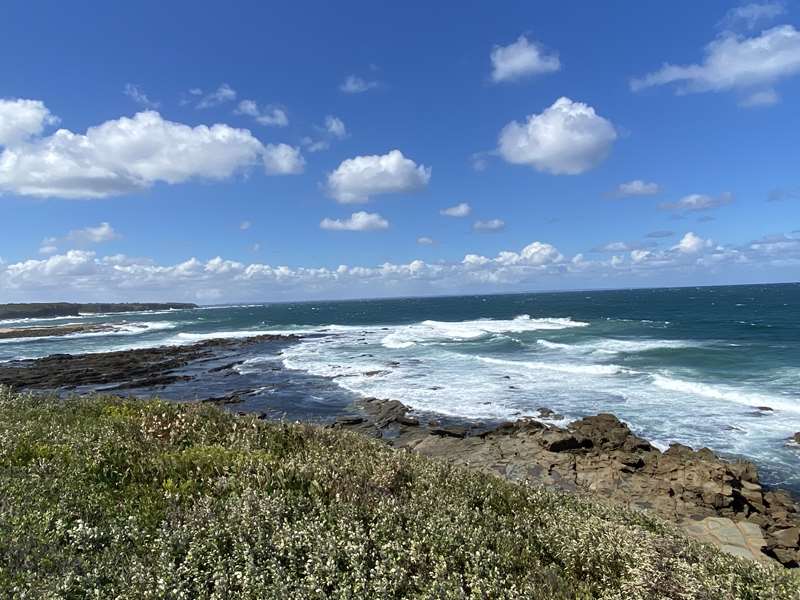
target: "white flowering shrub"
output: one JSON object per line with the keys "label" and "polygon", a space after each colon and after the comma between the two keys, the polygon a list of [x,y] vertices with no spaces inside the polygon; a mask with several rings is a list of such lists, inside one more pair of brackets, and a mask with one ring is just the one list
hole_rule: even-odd
{"label": "white flowering shrub", "polygon": [[657,519],[581,497],[520,486],[405,452],[398,452],[360,435],[300,424],[266,423],[250,417],[235,417],[211,406],[97,397],[61,400],[0,390],[0,598],[262,599],[393,598],[565,598],[799,599],[800,579],[791,572],[746,562],[684,538],[674,528]]}

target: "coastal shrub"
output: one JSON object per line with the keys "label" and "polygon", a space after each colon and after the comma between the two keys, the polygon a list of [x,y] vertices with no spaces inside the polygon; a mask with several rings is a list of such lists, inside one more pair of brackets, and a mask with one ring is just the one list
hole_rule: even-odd
{"label": "coastal shrub", "polygon": [[573,495],[522,486],[406,452],[395,451],[365,436],[302,424],[272,423],[231,415],[211,406],[93,396],[62,399],[0,391],[0,598],[172,598],[176,599],[281,598],[585,598],[766,599],[799,598],[800,580],[793,572],[746,562],[685,538],[669,525],[647,515]]}

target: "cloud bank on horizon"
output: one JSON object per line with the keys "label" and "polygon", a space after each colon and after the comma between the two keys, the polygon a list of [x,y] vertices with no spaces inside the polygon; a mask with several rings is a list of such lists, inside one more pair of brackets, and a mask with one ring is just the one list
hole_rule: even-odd
{"label": "cloud bank on horizon", "polygon": [[[797,7],[778,1],[741,3],[718,15],[711,6],[698,7],[683,49],[655,30],[647,48],[631,47],[636,38],[602,11],[584,6],[578,15],[567,7],[519,8],[525,18],[499,14],[500,24],[479,34],[456,26],[443,37],[428,39],[421,28],[418,43],[396,54],[401,29],[381,25],[359,45],[331,46],[336,27],[308,41],[310,57],[300,51],[265,67],[247,35],[228,36],[229,48],[210,49],[187,37],[183,41],[197,54],[190,59],[159,46],[174,63],[155,64],[111,46],[102,57],[82,57],[88,74],[97,60],[98,75],[81,89],[48,84],[50,72],[69,67],[71,58],[56,51],[62,24],[45,18],[41,25],[51,32],[48,68],[18,52],[25,77],[0,85],[0,262],[0,300],[141,298],[227,301],[645,285],[795,279],[800,260],[800,178],[794,146],[800,126],[792,109],[800,95],[800,36]],[[119,15],[105,10],[71,17],[87,37],[104,24],[122,39],[137,32],[116,28]],[[21,24],[34,16],[18,6],[9,16],[10,34],[0,47],[28,44]],[[677,17],[669,6],[647,11],[635,8],[625,18],[668,24]],[[585,25],[601,23],[607,30],[576,41],[564,24],[567,16]],[[267,26],[274,49],[286,47],[289,28]],[[299,24],[309,16],[288,6],[279,10],[286,23]],[[212,31],[229,17],[198,17],[198,31]],[[324,21],[351,33],[346,17],[326,10]],[[117,65],[113,98],[106,92],[108,65]],[[211,81],[194,65],[213,60],[217,71]],[[614,35],[619,48],[604,47],[594,36]],[[482,8],[463,8],[478,22]],[[325,66],[313,58],[325,51]]]}
{"label": "cloud bank on horizon", "polygon": [[[343,264],[334,268],[274,266],[263,263],[248,263],[216,257],[203,261],[193,257],[177,264],[161,265],[151,259],[114,255],[100,256],[93,250],[69,250],[62,254],[8,264],[0,261],[0,283],[9,301],[22,298],[37,300],[67,293],[74,298],[93,298],[98,290],[108,299],[124,300],[133,298],[195,300],[202,302],[232,302],[242,300],[288,300],[303,295],[313,298],[358,298],[368,294],[376,297],[396,295],[398,289],[409,289],[424,295],[463,292],[518,291],[534,286],[539,289],[551,289],[556,283],[567,284],[567,289],[579,288],[588,275],[610,287],[623,276],[634,275],[643,285],[675,281],[691,272],[707,273],[744,266],[758,266],[776,262],[800,265],[800,233],[770,236],[737,247],[723,245],[688,231],[674,244],[664,248],[633,247],[625,242],[613,242],[598,250],[605,256],[587,257],[582,253],[566,256],[550,243],[535,241],[518,250],[502,250],[493,257],[470,253],[453,262],[427,262],[419,259],[404,263],[385,263],[373,266]],[[331,230],[354,230],[366,223],[366,229],[380,229],[387,226],[380,216],[362,212],[345,221],[327,220]],[[417,242],[426,246],[434,243],[430,238],[420,238]]]}

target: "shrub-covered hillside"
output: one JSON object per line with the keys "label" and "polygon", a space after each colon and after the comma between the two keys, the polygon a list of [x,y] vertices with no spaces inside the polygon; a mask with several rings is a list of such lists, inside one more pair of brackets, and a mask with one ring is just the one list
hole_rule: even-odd
{"label": "shrub-covered hillside", "polygon": [[791,572],[756,566],[689,541],[660,521],[577,497],[527,488],[395,450],[358,435],[296,424],[274,424],[230,415],[212,407],[94,397],[64,401],[0,391],[0,598],[596,598],[797,598],[800,581]]}

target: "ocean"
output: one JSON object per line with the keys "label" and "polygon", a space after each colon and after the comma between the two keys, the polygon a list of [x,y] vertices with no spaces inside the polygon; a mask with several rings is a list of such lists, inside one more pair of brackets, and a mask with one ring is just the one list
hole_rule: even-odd
{"label": "ocean", "polygon": [[[252,389],[245,408],[249,410],[268,408],[289,418],[316,418],[334,415],[358,396],[399,399],[413,409],[462,419],[505,420],[534,414],[544,406],[558,413],[549,421],[560,425],[585,415],[611,411],[629,424],[634,431],[664,450],[671,442],[709,448],[726,457],[743,457],[756,462],[763,482],[800,492],[800,448],[787,441],[800,427],[800,284],[570,292],[216,306],[197,309],[83,316],[59,319],[0,321],[3,328],[64,323],[117,323],[122,329],[112,333],[89,333],[57,338],[0,340],[0,360],[188,343],[219,337],[237,337],[263,333],[298,333],[303,341],[260,354],[254,350],[236,370]],[[161,395],[175,397],[187,391],[172,388]]]}

